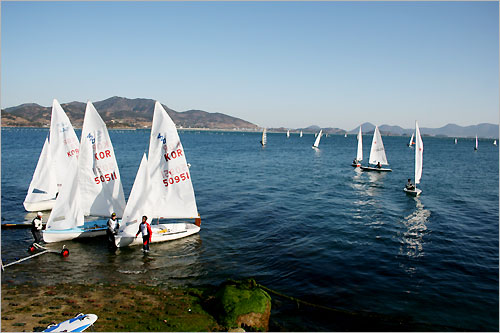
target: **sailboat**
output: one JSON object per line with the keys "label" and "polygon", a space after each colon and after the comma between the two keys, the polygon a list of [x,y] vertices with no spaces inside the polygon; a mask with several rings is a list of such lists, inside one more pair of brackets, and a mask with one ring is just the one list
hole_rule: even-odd
{"label": "sailboat", "polygon": [[415,144],[414,140],[413,142],[414,138],[414,133],[412,133],[409,143],[406,145],[411,148],[413,144]]}
{"label": "sailboat", "polygon": [[[382,139],[377,125],[374,131],[370,153],[369,164],[379,165],[388,165],[388,164]],[[393,171],[389,168],[375,167],[365,166],[361,166],[361,170],[366,171],[373,171],[388,172]]]}
{"label": "sailboat", "polygon": [[[115,239],[115,243],[117,247],[142,244],[142,239],[135,237],[143,215],[148,217],[149,223],[158,218],[158,223],[151,225],[152,232],[151,243],[166,241],[185,237],[199,232],[201,223],[196,204],[191,178],[183,148],[174,123],[163,108],[160,103],[156,101],[149,146],[148,159],[143,156],[123,217],[119,232]],[[184,222],[160,223],[160,219],[172,219],[177,220],[194,219],[195,223]]]}
{"label": "sailboat", "polygon": [[355,167],[361,167],[361,162],[363,158],[362,143],[362,132],[361,125],[357,136],[358,144],[357,148],[357,152],[356,159],[353,161],[352,166]]}
{"label": "sailboat", "polygon": [[260,142],[263,148],[264,146],[265,148],[267,141],[267,130],[268,129],[264,128],[262,134],[262,138]]}
{"label": "sailboat", "polygon": [[321,131],[317,134],[316,139],[312,147],[313,149],[317,149],[319,145],[322,134],[322,129],[319,130]]}
{"label": "sailboat", "polygon": [[478,138],[476,134],[475,141],[475,145],[474,150],[477,151],[478,149]]}
{"label": "sailboat", "polygon": [[494,140],[493,145],[496,146],[497,146],[497,140]]}
{"label": "sailboat", "polygon": [[58,101],[54,99],[52,104],[51,125],[48,136],[45,141],[23,205],[27,211],[38,211],[49,210],[53,208],[57,194],[61,189],[63,180],[67,178],[68,170],[71,160],[77,159],[79,148],[79,142],[71,123]]}
{"label": "sailboat", "polygon": [[415,172],[414,177],[415,181],[415,185],[413,189],[409,189],[405,187],[403,190],[408,194],[415,196],[421,195],[422,190],[417,188],[416,185],[420,183],[421,175],[422,177],[423,157],[423,142],[421,138],[419,127],[417,122],[415,122],[415,135],[416,139],[415,146]]}
{"label": "sailboat", "polygon": [[[65,181],[47,223],[46,230],[42,231],[44,241],[48,243],[86,237],[104,235],[106,231],[106,219],[99,219],[99,217],[109,217],[114,211],[119,219],[124,212],[125,202],[121,179],[112,144],[105,124],[92,104],[88,102],[86,108],[79,151],[79,157],[72,162],[72,168]],[[85,221],[84,216],[91,216],[90,221]]]}
{"label": "sailboat", "polygon": [[287,130],[287,138],[291,137],[290,136],[290,132],[291,131]]}
{"label": "sailboat", "polygon": [[454,139],[454,144],[457,144],[457,138]]}
{"label": "sailboat", "polygon": [[347,138],[347,133],[343,136],[346,138]]}
{"label": "sailboat", "polygon": [[302,129],[300,132],[300,137],[304,136],[303,135]]}

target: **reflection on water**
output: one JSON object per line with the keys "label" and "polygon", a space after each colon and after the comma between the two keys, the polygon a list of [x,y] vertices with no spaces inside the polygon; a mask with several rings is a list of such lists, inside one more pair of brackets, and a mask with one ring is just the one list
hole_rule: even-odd
{"label": "reflection on water", "polygon": [[[405,230],[403,232],[401,236],[400,246],[400,250],[399,254],[411,259],[421,257],[424,253],[423,247],[424,243],[423,237],[427,234],[427,223],[431,213],[429,210],[425,209],[422,203],[418,197],[409,197],[409,199],[415,201],[415,210],[409,215],[405,217],[402,221]],[[407,272],[414,272],[416,268],[414,267],[406,267]]]}

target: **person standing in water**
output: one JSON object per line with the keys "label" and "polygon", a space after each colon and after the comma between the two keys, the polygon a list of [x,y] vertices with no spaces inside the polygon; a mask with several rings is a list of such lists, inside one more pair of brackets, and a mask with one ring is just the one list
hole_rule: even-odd
{"label": "person standing in water", "polygon": [[119,225],[118,221],[116,217],[116,213],[113,212],[107,222],[107,230],[106,230],[108,241],[108,245],[111,249],[115,249],[116,247],[115,242],[115,238],[114,236],[118,233]]}
{"label": "person standing in water", "polygon": [[42,212],[38,212],[36,217],[32,220],[32,224],[31,231],[35,241],[35,243],[40,243],[43,239],[41,232],[43,224],[42,221],[42,216],[43,216]]}
{"label": "person standing in water", "polygon": [[149,244],[151,240],[152,235],[152,231],[150,225],[147,221],[147,216],[143,216],[141,224],[139,225],[139,229],[137,233],[136,234],[135,239],[141,233],[142,233],[143,241],[143,251],[145,252],[149,252]]}

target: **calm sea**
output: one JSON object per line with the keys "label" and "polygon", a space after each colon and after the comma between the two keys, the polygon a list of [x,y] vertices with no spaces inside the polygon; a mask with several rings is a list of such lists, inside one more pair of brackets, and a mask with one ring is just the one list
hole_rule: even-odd
{"label": "calm sea", "polygon": [[[153,244],[151,255],[144,257],[140,247],[125,248],[111,254],[102,240],[65,242],[71,253],[68,258],[47,254],[7,268],[2,275],[2,283],[22,283],[30,281],[47,284],[62,282],[131,282],[180,286],[190,284],[217,284],[228,278],[255,277],[260,283],[283,293],[321,305],[357,313],[369,312],[382,316],[379,326],[363,327],[372,330],[387,329],[384,323],[393,320],[414,323],[419,330],[452,330],[499,331],[499,151],[490,140],[480,140],[477,153],[472,139],[459,139],[455,146],[452,138],[424,137],[424,164],[420,198],[408,197],[402,190],[408,177],[413,178],[414,151],[406,146],[407,137],[383,137],[388,160],[394,172],[384,174],[359,172],[350,166],[356,152],[356,135],[322,137],[319,152],[311,149],[315,136],[292,134],[288,140],[285,134],[268,134],[268,147],[260,147],[260,133],[196,132],[180,132],[190,169],[202,223],[202,232],[192,237],[167,243]],[[31,220],[34,216],[25,212],[22,204],[47,133],[47,129],[1,129],[2,223]],[[274,329],[291,330],[342,330],[359,328],[320,311],[288,304],[278,298],[273,310]],[[116,152],[126,198],[130,192],[143,153],[148,148],[149,130],[127,131],[114,129],[110,134]],[[2,229],[2,261],[7,263],[27,255],[26,250],[32,239],[29,229]],[[364,135],[364,162],[369,156],[371,136]],[[53,244],[58,250],[62,244]]]}

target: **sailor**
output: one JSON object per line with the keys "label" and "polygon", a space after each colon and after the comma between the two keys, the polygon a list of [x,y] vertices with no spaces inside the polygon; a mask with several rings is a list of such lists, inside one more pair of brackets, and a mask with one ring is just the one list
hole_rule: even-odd
{"label": "sailor", "polygon": [[406,189],[409,190],[413,191],[414,189],[415,191],[415,186],[411,183],[411,179],[408,179],[408,181],[406,185]]}
{"label": "sailor", "polygon": [[380,169],[381,168],[381,164],[379,161],[376,166],[376,167]]}
{"label": "sailor", "polygon": [[116,213],[113,212],[107,222],[107,229],[106,231],[108,240],[108,244],[110,248],[116,248],[115,241],[115,237],[114,237],[118,232],[119,228],[119,224],[117,219],[116,217]]}
{"label": "sailor", "polygon": [[138,233],[142,233],[143,241],[143,251],[145,252],[149,252],[149,243],[151,242],[152,232],[150,225],[147,221],[147,216],[143,216],[141,224],[139,225],[139,229],[137,233],[136,234],[135,239],[140,234]]}
{"label": "sailor", "polygon": [[42,216],[43,216],[42,212],[38,212],[36,217],[32,220],[32,224],[31,231],[35,241],[35,243],[41,243],[43,239],[41,232],[42,228]]}

